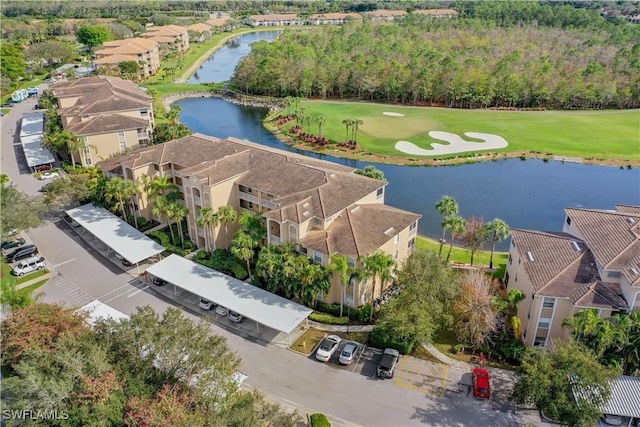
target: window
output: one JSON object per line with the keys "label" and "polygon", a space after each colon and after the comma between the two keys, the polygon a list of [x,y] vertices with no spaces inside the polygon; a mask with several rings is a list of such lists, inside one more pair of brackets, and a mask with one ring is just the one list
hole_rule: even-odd
{"label": "window", "polygon": [[397,249],[394,254],[394,260],[397,260],[399,256],[399,252]]}
{"label": "window", "polygon": [[554,308],[555,304],[555,299],[553,298],[545,297],[543,301],[543,308]]}
{"label": "window", "polygon": [[411,239],[410,239],[408,243],[408,252],[411,253],[412,253],[415,247],[415,237]]}
{"label": "window", "polygon": [[86,158],[85,162],[87,165],[91,165],[92,163],[92,162],[91,158],[87,157],[89,158]]}
{"label": "window", "polygon": [[409,234],[412,235],[416,233],[417,227],[417,221],[413,223],[412,223],[409,228]]}
{"label": "window", "polygon": [[319,252],[314,251],[313,254],[313,258],[314,262],[316,262],[320,264],[322,264],[323,260],[323,254]]}
{"label": "window", "polygon": [[118,133],[118,137],[120,138],[124,138],[125,136],[125,132],[123,130],[119,130]]}
{"label": "window", "polygon": [[348,266],[351,267],[355,267],[355,259],[349,257],[347,258],[348,264]]}
{"label": "window", "polygon": [[566,223],[567,225],[571,225],[571,219],[568,215],[566,218]]}
{"label": "window", "polygon": [[510,253],[508,259],[508,264],[511,265],[512,263],[512,256]]}
{"label": "window", "polygon": [[377,195],[376,193],[377,199],[378,199],[382,197],[383,197],[384,191],[384,187],[377,189]]}
{"label": "window", "polygon": [[541,319],[538,323],[538,327],[541,328],[546,328],[548,329],[550,325],[550,321],[547,319]]}
{"label": "window", "polygon": [[509,275],[508,271],[505,275],[505,277],[504,282],[506,287],[508,287],[509,281]]}
{"label": "window", "polygon": [[120,141],[119,146],[120,150],[123,151],[126,149],[126,141]]}
{"label": "window", "polygon": [[395,238],[394,236],[394,244],[397,244],[399,241],[399,234],[396,234]]}
{"label": "window", "polygon": [[607,274],[608,277],[613,278],[617,278],[621,277],[621,272],[619,271],[609,271]]}

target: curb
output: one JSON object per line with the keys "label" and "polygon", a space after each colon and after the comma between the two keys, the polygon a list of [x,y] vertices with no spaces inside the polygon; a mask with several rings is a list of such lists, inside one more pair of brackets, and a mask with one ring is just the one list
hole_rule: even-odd
{"label": "curb", "polygon": [[50,272],[43,275],[25,282],[18,285],[16,285],[15,289],[18,290],[25,288],[33,284],[37,283],[41,281],[46,280],[48,281],[52,276],[51,272]]}

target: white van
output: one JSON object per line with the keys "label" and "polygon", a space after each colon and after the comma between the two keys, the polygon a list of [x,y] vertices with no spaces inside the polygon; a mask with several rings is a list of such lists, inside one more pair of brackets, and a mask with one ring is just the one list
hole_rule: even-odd
{"label": "white van", "polygon": [[44,258],[36,256],[21,261],[13,267],[13,271],[16,276],[22,276],[28,273],[45,268],[45,262]]}

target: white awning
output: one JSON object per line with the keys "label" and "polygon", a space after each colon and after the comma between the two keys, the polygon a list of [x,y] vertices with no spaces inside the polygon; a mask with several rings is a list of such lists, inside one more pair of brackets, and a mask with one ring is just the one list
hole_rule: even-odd
{"label": "white awning", "polygon": [[313,310],[267,291],[202,265],[173,254],[148,268],[147,272],[180,288],[206,299],[214,302],[268,327],[288,334],[292,331],[311,314]]}
{"label": "white awning", "polygon": [[626,376],[624,375],[617,378],[611,382],[611,394],[605,405],[601,409],[602,413],[607,414],[631,417],[640,418],[640,406],[639,402],[640,394],[640,377]]}
{"label": "white awning", "polygon": [[24,114],[22,119],[20,136],[21,138],[25,136],[40,134],[44,134],[44,112],[36,112],[32,113],[28,113]]}
{"label": "white awning", "polygon": [[36,134],[21,137],[21,142],[26,160],[29,167],[54,163],[55,159],[50,151],[42,146],[43,134]]}
{"label": "white awning", "polygon": [[68,210],[67,214],[81,226],[131,263],[135,264],[148,258],[163,252],[165,248],[110,212],[103,208],[94,206],[91,203],[80,207]]}

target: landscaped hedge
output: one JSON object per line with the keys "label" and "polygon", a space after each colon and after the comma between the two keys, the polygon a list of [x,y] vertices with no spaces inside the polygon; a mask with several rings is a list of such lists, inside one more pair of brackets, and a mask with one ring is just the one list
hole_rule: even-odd
{"label": "landscaped hedge", "polygon": [[[349,319],[353,321],[357,321],[363,323],[368,323],[370,315],[370,306],[368,304],[358,309],[356,309],[349,307],[347,311],[346,304],[343,308],[343,316],[346,316],[348,314]],[[340,304],[329,304],[321,302],[318,302],[316,306],[317,311],[329,314],[335,317],[340,317]]]}
{"label": "landscaped hedge", "polygon": [[245,280],[249,275],[239,260],[232,255],[228,251],[221,249],[216,249],[209,258],[207,251],[199,251],[194,259],[195,261],[208,267],[234,277],[240,280]]}
{"label": "landscaped hedge", "polygon": [[317,414],[312,414],[310,417],[310,421],[311,427],[331,427],[331,424],[325,415],[320,413],[315,413]]}
{"label": "landscaped hedge", "polygon": [[402,354],[410,354],[415,344],[415,339],[410,341],[405,342],[396,340],[389,337],[379,328],[374,328],[369,337],[369,340],[372,346],[378,348],[393,348],[397,350]]}
{"label": "landscaped hedge", "polygon": [[190,253],[195,249],[194,243],[187,239],[184,240],[184,247],[176,246],[171,243],[171,238],[168,233],[161,230],[155,230],[157,231],[150,232],[149,236],[159,242],[163,246],[165,247],[167,251],[181,256],[185,256]]}
{"label": "landscaped hedge", "polygon": [[344,325],[348,324],[348,317],[339,317],[335,316],[325,313],[314,311],[309,316],[310,320],[326,324]]}

